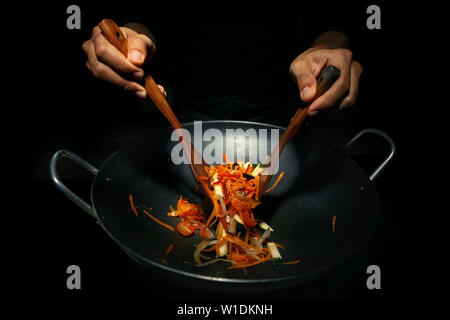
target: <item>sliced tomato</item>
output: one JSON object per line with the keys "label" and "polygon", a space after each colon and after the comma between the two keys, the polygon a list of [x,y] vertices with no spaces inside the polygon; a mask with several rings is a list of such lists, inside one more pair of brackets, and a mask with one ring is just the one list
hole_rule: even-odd
{"label": "sliced tomato", "polygon": [[189,224],[185,222],[181,222],[177,224],[177,231],[183,236],[187,237],[193,235],[195,231],[195,228],[194,228]]}

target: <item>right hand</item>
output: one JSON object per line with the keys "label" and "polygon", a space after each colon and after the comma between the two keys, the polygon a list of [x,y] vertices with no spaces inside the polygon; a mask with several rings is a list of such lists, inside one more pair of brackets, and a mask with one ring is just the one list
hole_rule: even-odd
{"label": "right hand", "polygon": [[[100,28],[97,26],[93,28],[91,38],[83,43],[82,47],[87,55],[88,60],[85,65],[93,74],[97,78],[108,81],[121,87],[125,90],[135,93],[139,98],[146,98],[146,89],[137,81],[141,81],[144,77],[143,66],[148,63],[155,50],[155,46],[150,38],[143,34],[140,34],[130,28],[122,27],[119,29],[124,33],[128,40],[128,53],[127,58],[102,35]],[[166,96],[166,92],[162,86],[158,85],[162,93]]]}

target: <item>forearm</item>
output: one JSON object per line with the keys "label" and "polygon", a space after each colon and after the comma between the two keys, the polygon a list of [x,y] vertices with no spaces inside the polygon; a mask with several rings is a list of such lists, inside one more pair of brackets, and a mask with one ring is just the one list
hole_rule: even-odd
{"label": "forearm", "polygon": [[343,48],[349,48],[349,39],[347,35],[341,32],[337,31],[328,31],[318,36],[314,41],[311,46],[311,47],[318,48],[330,49]]}

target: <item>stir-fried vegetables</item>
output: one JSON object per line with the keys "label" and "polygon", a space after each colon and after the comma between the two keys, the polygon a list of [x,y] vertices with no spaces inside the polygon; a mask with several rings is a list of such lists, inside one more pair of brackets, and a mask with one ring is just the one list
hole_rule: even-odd
{"label": "stir-fried vegetables", "polygon": [[[182,221],[177,224],[177,231],[182,235],[187,237],[192,235],[198,229],[203,229],[204,223],[203,225],[204,217],[203,212],[200,205],[190,203],[185,199],[181,196],[177,203],[177,210],[174,210],[170,205],[171,212],[168,213],[169,216],[175,217],[179,217]],[[205,233],[205,237],[211,237],[213,236]]]}
{"label": "stir-fried vegetables", "polygon": [[[264,222],[256,220],[253,210],[261,203],[258,198],[260,176],[263,169],[260,164],[254,165],[239,161],[215,166],[211,165],[206,167],[207,177],[200,177],[200,181],[207,189],[213,202],[213,208],[211,214],[206,218],[199,205],[189,203],[187,199],[179,198],[176,210],[170,207],[169,216],[181,218],[176,230],[183,236],[189,236],[195,233],[195,230],[200,230],[200,235],[204,240],[197,247],[194,253],[194,259],[198,267],[221,261],[225,261],[232,264],[228,269],[245,268],[272,260],[275,265],[281,263],[281,257],[278,248],[283,246],[268,241],[272,228]],[[283,171],[274,184],[267,192],[273,189],[283,176]],[[201,257],[210,261],[203,262]],[[215,252],[215,259],[210,255]]]}

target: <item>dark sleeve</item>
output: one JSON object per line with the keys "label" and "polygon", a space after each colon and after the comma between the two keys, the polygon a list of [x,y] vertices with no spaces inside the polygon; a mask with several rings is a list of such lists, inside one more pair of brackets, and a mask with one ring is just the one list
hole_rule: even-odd
{"label": "dark sleeve", "polygon": [[153,4],[143,4],[139,5],[133,5],[129,6],[121,13],[120,18],[121,25],[132,22],[136,22],[141,24],[148,28],[154,37],[156,42],[163,36],[165,28],[164,23],[167,19],[166,12],[165,8],[161,5]]}
{"label": "dark sleeve", "polygon": [[343,32],[349,37],[350,43],[350,49],[353,51],[354,59],[360,58],[360,49],[363,44],[361,35],[366,27],[365,20],[365,7],[354,3],[345,3],[338,1],[324,4],[319,2],[319,4],[311,4],[302,10],[302,21],[306,36],[306,42],[310,45],[322,33],[333,30]]}

